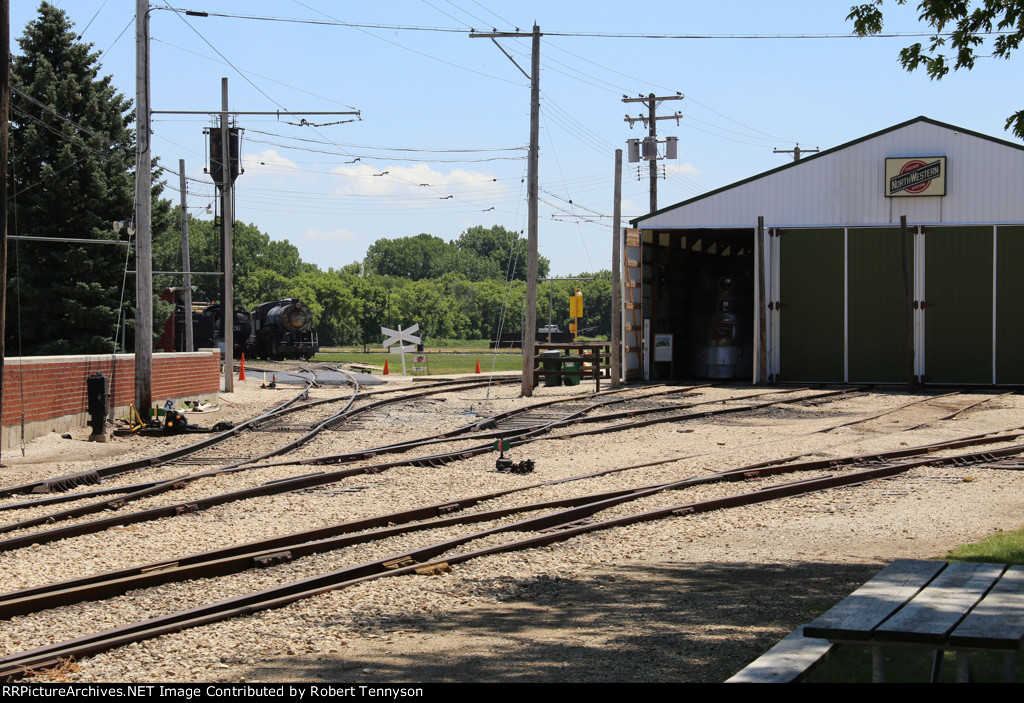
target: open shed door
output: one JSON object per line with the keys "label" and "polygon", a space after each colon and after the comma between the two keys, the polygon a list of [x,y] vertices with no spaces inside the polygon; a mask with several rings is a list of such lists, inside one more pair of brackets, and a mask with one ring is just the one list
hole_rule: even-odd
{"label": "open shed door", "polygon": [[642,275],[641,256],[641,238],[639,229],[625,229],[624,264],[624,293],[623,298],[624,312],[623,316],[624,326],[624,374],[627,381],[639,380],[642,376],[642,365],[641,360],[643,335],[641,284]]}

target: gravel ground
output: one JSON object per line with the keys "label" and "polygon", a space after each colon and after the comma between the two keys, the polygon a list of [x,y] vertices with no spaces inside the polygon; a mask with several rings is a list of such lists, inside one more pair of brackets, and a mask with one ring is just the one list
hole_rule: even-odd
{"label": "gravel ground", "polygon": [[[863,583],[893,558],[936,558],[954,546],[1024,524],[1024,472],[973,467],[916,469],[897,478],[740,508],[610,529],[526,552],[487,556],[454,566],[450,573],[380,579],[266,612],[135,644],[81,661],[40,680],[103,681],[419,682],[442,681],[723,681],[787,634]],[[913,398],[899,392],[849,395],[816,405],[791,404],[753,412],[661,424],[609,434],[538,442],[510,451],[512,460],[534,459],[538,470],[526,476],[495,473],[492,454],[433,468],[396,467],[380,474],[351,477],[326,487],[225,505],[191,515],[0,553],[0,592],[402,509],[669,458],[670,463],[531,489],[475,507],[480,510],[675,480],[785,456],[834,457],[911,446],[1022,425],[1024,399],[1014,395],[991,400],[949,421],[935,419],[988,395],[960,395],[930,400],[863,423],[821,432],[829,427],[903,405]],[[0,653],[6,654],[386,556],[467,532],[454,528],[410,534],[222,579],[170,585],[126,594],[98,606],[82,604],[0,622]],[[300,450],[300,456],[319,456],[389,444],[451,429],[531,402],[580,395],[591,387],[539,388],[533,399],[519,399],[518,385],[459,391],[398,405],[370,414]],[[182,439],[116,438],[108,444],[85,443],[87,428],[69,440],[53,435],[4,454],[0,487],[162,452]],[[604,512],[599,519],[677,505],[795,480],[777,477],[748,484],[714,484],[660,494]],[[294,394],[294,390],[262,390],[250,380],[220,397],[222,411],[194,420],[201,424],[248,418]],[[233,490],[247,474],[248,485],[335,467],[268,467],[192,486],[188,496]],[[733,387],[707,389],[646,403],[715,400],[763,391]],[[474,540],[454,553],[512,541],[514,532]],[[252,435],[249,455],[260,455],[275,433]],[[348,397],[350,389],[314,389],[312,397]],[[31,511],[4,511],[0,523],[26,519]],[[526,518],[521,516],[471,526],[472,532]],[[159,471],[152,468],[123,479],[131,484]],[[186,499],[176,494],[129,510]],[[430,451],[466,445],[446,441]],[[408,387],[397,379],[386,387]]]}

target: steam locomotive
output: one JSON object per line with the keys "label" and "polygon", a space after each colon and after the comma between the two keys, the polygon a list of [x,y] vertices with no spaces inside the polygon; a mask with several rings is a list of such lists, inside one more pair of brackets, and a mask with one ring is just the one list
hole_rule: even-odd
{"label": "steam locomotive", "polygon": [[319,351],[317,332],[311,328],[313,319],[310,308],[296,299],[285,300],[261,303],[250,313],[251,329],[247,345],[253,358],[272,359],[304,358],[308,360]]}
{"label": "steam locomotive", "polygon": [[[319,351],[317,331],[312,328],[313,316],[308,306],[295,298],[261,303],[250,312],[236,308],[233,318],[234,357],[239,359],[244,352],[247,359],[309,359]],[[223,317],[222,305],[214,304],[192,311],[195,348],[218,346],[218,339],[223,339],[221,326]],[[184,307],[179,305],[175,310],[174,333],[174,350],[183,348],[184,330]]]}

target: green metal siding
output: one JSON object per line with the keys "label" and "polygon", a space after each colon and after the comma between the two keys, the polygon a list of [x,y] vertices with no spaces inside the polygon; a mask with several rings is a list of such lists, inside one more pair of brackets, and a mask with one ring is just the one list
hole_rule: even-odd
{"label": "green metal siding", "polygon": [[974,226],[967,227],[929,228],[925,236],[925,302],[931,305],[925,310],[925,380],[937,383],[968,383],[991,384],[992,377],[992,226]]}
{"label": "green metal siding", "polygon": [[786,382],[834,382],[844,380],[844,295],[843,280],[844,245],[842,229],[795,229],[782,231],[780,242],[780,302],[782,306],[779,317],[780,353],[780,378]]}
{"label": "green metal siding", "polygon": [[1006,227],[1000,226],[997,235],[997,254],[996,313],[997,327],[996,362],[997,382],[1001,384],[1024,384],[1024,226]]}
{"label": "green metal siding", "polygon": [[[848,358],[849,378],[850,382],[906,382],[907,371],[906,350],[907,328],[904,310],[905,292],[900,243],[900,228],[849,229],[848,234]],[[912,253],[909,249],[911,235],[905,243],[908,248],[907,265],[912,287],[913,266]]]}

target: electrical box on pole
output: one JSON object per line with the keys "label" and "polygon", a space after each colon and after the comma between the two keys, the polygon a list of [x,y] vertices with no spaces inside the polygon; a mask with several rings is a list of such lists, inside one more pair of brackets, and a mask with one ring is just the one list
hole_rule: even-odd
{"label": "electrical box on pole", "polygon": [[627,139],[628,159],[628,163],[638,163],[640,160],[640,154],[639,139]]}
{"label": "electrical box on pole", "polygon": [[[221,128],[209,129],[210,153],[210,174],[215,184],[224,184],[223,169],[224,161],[222,143],[223,139]],[[230,172],[230,183],[234,183],[240,173],[239,160],[239,135],[240,131],[238,127],[232,127],[228,129],[230,145],[230,158],[229,162]]]}
{"label": "electrical box on pole", "polygon": [[677,159],[678,149],[678,137],[671,136],[666,138],[665,142],[666,144],[666,154],[665,158],[674,160]]}

